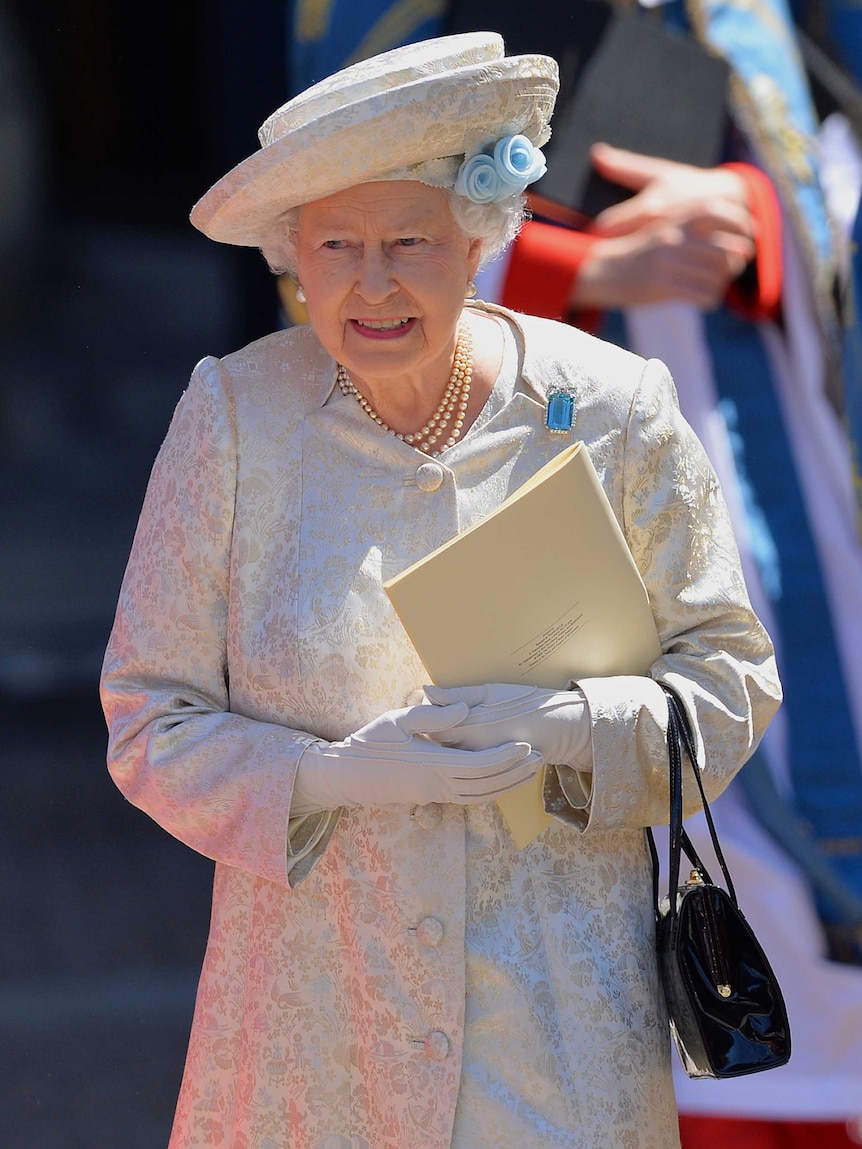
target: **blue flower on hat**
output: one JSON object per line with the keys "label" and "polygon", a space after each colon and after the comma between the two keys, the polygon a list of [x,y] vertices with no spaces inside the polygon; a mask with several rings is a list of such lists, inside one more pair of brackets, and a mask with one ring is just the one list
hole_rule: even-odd
{"label": "blue flower on hat", "polygon": [[498,202],[506,198],[523,192],[527,186],[540,178],[547,170],[543,153],[524,135],[515,135],[501,138],[494,146],[490,154],[483,152],[470,157],[463,162],[457,175],[454,187],[456,193],[465,196],[475,203]]}
{"label": "blue flower on hat", "polygon": [[493,157],[480,153],[469,158],[462,163],[455,180],[454,189],[456,193],[465,196],[476,203],[482,204],[494,201],[498,195],[501,183]]}

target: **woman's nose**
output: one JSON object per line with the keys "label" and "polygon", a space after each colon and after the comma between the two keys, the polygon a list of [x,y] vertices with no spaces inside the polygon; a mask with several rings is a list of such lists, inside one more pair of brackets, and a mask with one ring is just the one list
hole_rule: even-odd
{"label": "woman's nose", "polygon": [[368,303],[378,303],[387,299],[395,289],[395,283],[392,271],[391,261],[385,251],[365,248],[359,267],[355,291]]}

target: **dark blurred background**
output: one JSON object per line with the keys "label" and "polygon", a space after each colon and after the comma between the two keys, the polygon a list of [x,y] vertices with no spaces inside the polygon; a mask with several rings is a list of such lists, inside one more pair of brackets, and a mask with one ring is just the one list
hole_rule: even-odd
{"label": "dark blurred background", "polygon": [[205,354],[220,355],[274,328],[278,318],[274,285],[257,252],[222,248],[198,235],[187,222],[188,210],[214,179],[254,149],[258,124],[286,97],[284,4],[273,0],[0,0],[0,658],[0,900],[0,1144],[5,1149],[155,1149],[166,1144],[180,1075],[207,926],[212,865],[170,838],[120,797],[104,768],[105,731],[97,696],[98,671],[149,468],[194,363]]}

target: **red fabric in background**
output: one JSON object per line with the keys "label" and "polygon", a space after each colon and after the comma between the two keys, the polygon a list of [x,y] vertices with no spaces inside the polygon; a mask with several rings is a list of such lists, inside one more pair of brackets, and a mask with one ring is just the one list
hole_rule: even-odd
{"label": "red fabric in background", "polygon": [[680,1132],[682,1149],[858,1149],[862,1142],[851,1137],[845,1122],[782,1122],[753,1119],[682,1114],[680,1118]]}
{"label": "red fabric in background", "polygon": [[596,241],[594,236],[539,221],[527,221],[516,239],[511,251],[501,302],[512,310],[558,320],[567,318],[567,301],[580,265]]}
{"label": "red fabric in background", "polygon": [[780,316],[783,274],[782,230],[781,209],[777,194],[769,177],[759,169],[744,163],[729,163],[723,166],[734,171],[745,181],[749,208],[755,227],[755,264],[757,272],[756,285],[753,290],[746,292],[737,284],[731,284],[726,298],[730,306],[750,320],[776,320]]}

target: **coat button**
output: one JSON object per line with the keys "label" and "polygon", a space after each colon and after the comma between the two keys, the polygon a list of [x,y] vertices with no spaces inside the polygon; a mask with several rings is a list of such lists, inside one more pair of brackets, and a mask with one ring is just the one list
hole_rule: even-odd
{"label": "coat button", "polygon": [[447,1035],[441,1031],[431,1031],[425,1036],[423,1045],[425,1054],[431,1061],[443,1061],[449,1055],[451,1044]]}
{"label": "coat button", "polygon": [[419,489],[425,492],[433,492],[439,489],[443,483],[444,479],[444,470],[439,464],[431,462],[421,464],[416,472],[415,480]]}
{"label": "coat button", "polygon": [[411,927],[409,932],[416,937],[419,943],[424,946],[435,947],[439,945],[444,935],[444,926],[438,919],[429,916],[421,920],[416,927]]}
{"label": "coat button", "polygon": [[436,803],[428,803],[430,804],[420,805],[413,808],[412,815],[415,821],[422,829],[431,830],[438,827],[442,819],[442,810],[440,805]]}

